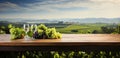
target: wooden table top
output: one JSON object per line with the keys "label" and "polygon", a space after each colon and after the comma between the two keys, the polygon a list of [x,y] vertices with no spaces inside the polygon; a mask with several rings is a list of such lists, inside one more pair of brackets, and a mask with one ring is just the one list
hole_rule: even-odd
{"label": "wooden table top", "polygon": [[42,39],[28,40],[20,39],[14,40],[10,40],[10,35],[8,34],[1,34],[0,37],[0,46],[65,46],[80,45],[120,45],[120,34],[63,34],[63,37],[60,39]]}

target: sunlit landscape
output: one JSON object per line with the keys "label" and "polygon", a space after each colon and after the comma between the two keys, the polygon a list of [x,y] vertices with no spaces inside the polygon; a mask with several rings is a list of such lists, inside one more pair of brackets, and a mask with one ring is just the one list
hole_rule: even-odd
{"label": "sunlit landscape", "polygon": [[0,52],[0,58],[120,58],[120,0],[0,0],[0,47],[1,45]]}

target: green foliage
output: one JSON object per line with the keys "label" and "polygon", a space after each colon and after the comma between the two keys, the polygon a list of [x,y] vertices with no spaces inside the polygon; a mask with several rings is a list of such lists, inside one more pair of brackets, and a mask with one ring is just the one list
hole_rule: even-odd
{"label": "green foliage", "polygon": [[0,34],[5,34],[6,33],[5,30],[6,29],[5,26],[1,26],[0,29]]}
{"label": "green foliage", "polygon": [[68,54],[68,58],[73,58],[75,52],[73,51]]}
{"label": "green foliage", "polygon": [[[93,23],[79,24],[66,24],[62,23],[64,24],[54,23],[45,23],[45,26],[44,24],[40,24],[38,27],[38,29],[43,30],[45,31],[43,32],[44,34],[46,30],[50,28],[47,27],[51,27],[51,28],[55,27],[57,32],[69,34],[104,34],[102,33],[107,34],[105,33],[112,34],[110,33],[115,34],[120,34],[120,25],[118,24],[114,24],[100,23]],[[10,28],[15,26],[19,27],[23,27],[23,23],[17,23],[19,24],[15,23],[14,24],[12,23],[8,23],[6,24],[1,24],[0,26],[0,30],[4,31],[7,35],[8,34],[10,33],[9,30]],[[74,30],[78,30],[76,31],[74,33]],[[104,27],[106,28],[102,28],[103,27]],[[105,31],[102,30],[104,29]],[[45,36],[44,38],[46,38]],[[32,27],[31,28],[32,30]],[[106,31],[107,30],[109,31]]]}
{"label": "green foliage", "polygon": [[55,52],[54,57],[55,58],[60,58],[60,56],[58,52]]}
{"label": "green foliage", "polygon": [[5,34],[5,31],[4,31],[0,29],[0,34]]}
{"label": "green foliage", "polygon": [[21,51],[17,52],[8,52],[0,53],[0,58],[120,58],[120,51],[88,51],[90,52],[86,51],[87,52],[81,51],[63,51],[65,52],[61,51],[63,52],[59,51],[24,51],[20,52]]}
{"label": "green foliage", "polygon": [[78,30],[71,30],[71,32],[78,32]]}
{"label": "green foliage", "polygon": [[1,26],[1,29],[5,30],[5,26]]}
{"label": "green foliage", "polygon": [[120,25],[114,25],[116,26],[112,25],[107,25],[109,26],[102,26],[101,28],[102,32],[106,34],[106,33],[109,34],[120,34]]}
{"label": "green foliage", "polygon": [[12,24],[9,24],[8,27],[10,29],[14,27]]}
{"label": "green foliage", "polygon": [[120,33],[120,25],[118,25],[116,31],[119,35]]}
{"label": "green foliage", "polygon": [[110,24],[98,23],[100,24],[96,23],[89,23],[87,24],[72,24],[66,27],[62,28],[57,28],[56,30],[59,32],[69,34],[120,34],[120,25],[118,24]]}
{"label": "green foliage", "polygon": [[0,26],[0,34],[6,34],[4,33],[9,34],[10,34],[9,30],[14,27],[12,24],[10,24],[7,26],[2,25],[4,26]]}
{"label": "green foliage", "polygon": [[98,32],[98,33],[102,33],[101,27],[104,26],[108,25],[106,24],[98,24],[92,23],[94,24],[90,23],[92,24],[72,24],[66,27],[62,28],[57,28],[56,30],[59,32],[69,34],[90,34],[95,30],[99,31]]}
{"label": "green foliage", "polygon": [[91,33],[96,34],[100,32],[97,30],[93,30],[93,32]]}
{"label": "green foliage", "polygon": [[109,27],[106,26],[105,28],[104,26],[102,27],[101,28],[103,32],[104,33],[108,33],[109,34],[115,32],[115,28]]}

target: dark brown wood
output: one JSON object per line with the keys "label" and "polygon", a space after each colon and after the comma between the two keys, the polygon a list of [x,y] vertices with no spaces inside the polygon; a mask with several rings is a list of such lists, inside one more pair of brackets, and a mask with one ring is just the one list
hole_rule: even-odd
{"label": "dark brown wood", "polygon": [[120,49],[120,34],[63,34],[63,35],[62,39],[41,39],[29,40],[27,41],[23,39],[11,40],[10,41],[10,36],[9,34],[5,35],[7,34],[2,35],[4,34],[0,35],[0,51],[18,51],[33,50],[45,50],[43,51],[49,50],[47,51],[52,50],[61,50],[59,51],[66,50],[91,50],[89,51],[94,50],[114,50],[119,51]]}

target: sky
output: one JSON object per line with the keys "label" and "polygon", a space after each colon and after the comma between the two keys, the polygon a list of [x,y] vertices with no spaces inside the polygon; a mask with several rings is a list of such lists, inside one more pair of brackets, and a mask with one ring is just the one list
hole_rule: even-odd
{"label": "sky", "polygon": [[66,18],[116,18],[120,17],[120,0],[0,0],[0,18],[25,18],[30,19],[28,18],[37,19],[49,19]]}

